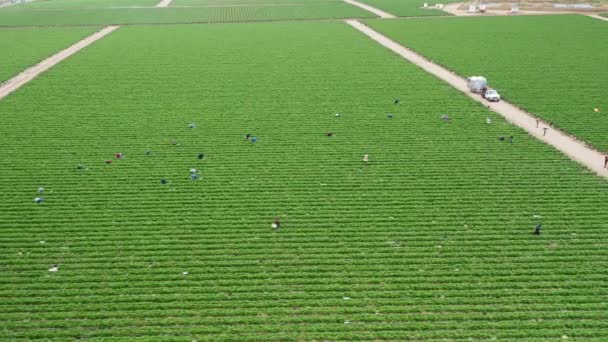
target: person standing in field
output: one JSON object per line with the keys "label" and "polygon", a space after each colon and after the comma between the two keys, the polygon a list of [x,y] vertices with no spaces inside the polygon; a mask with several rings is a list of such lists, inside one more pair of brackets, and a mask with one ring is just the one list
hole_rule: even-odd
{"label": "person standing in field", "polygon": [[542,234],[541,233],[542,224],[541,226],[541,224],[537,224],[535,227],[534,232],[533,234],[538,235]]}
{"label": "person standing in field", "polygon": [[607,169],[608,169],[608,155],[605,156],[604,164],[604,168]]}
{"label": "person standing in field", "polygon": [[543,136],[546,136],[548,129],[549,128],[545,127],[543,129]]}
{"label": "person standing in field", "polygon": [[368,163],[369,161],[369,156],[368,154],[364,154],[363,159],[362,159],[364,163]]}
{"label": "person standing in field", "polygon": [[276,230],[280,229],[281,225],[280,218],[278,217],[276,217],[273,222],[272,224],[272,228]]}

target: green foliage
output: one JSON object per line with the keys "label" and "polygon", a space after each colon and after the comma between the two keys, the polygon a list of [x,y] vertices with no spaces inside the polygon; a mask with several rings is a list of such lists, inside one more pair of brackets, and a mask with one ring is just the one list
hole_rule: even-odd
{"label": "green foliage", "polygon": [[343,0],[173,0],[169,6],[199,6],[222,5],[244,5],[267,4],[300,4],[323,3],[339,3]]}
{"label": "green foliage", "polygon": [[[605,294],[607,260],[608,184],[418,68],[401,59],[341,22],[123,27],[44,74],[40,78],[0,102],[0,147],[0,183],[1,339],[98,340],[206,340],[225,341],[497,339],[556,340],[564,335],[580,339],[602,339],[608,331]],[[33,203],[37,187],[46,187],[44,204]],[[200,169],[201,180],[188,180],[189,168]],[[282,229],[274,231],[270,224],[276,216],[282,217]],[[530,234],[538,221],[545,227],[541,236]],[[514,143],[498,142],[499,135],[514,136]],[[260,139],[254,145],[243,136],[253,133]],[[60,265],[57,274],[46,271],[54,262]],[[370,154],[370,164],[362,165],[362,154]],[[447,113],[453,119],[448,124],[439,118]],[[485,124],[486,116],[494,116],[494,124]]]}
{"label": "green foliage", "polygon": [[46,10],[33,10],[14,8],[0,11],[0,26],[30,26],[67,25],[133,24],[160,23],[198,23],[244,21],[297,20],[306,19],[345,18],[367,18],[374,17],[374,15],[357,7],[344,3],[313,3],[311,4],[303,4],[268,6],[218,7],[205,7],[131,8],[70,9],[62,10],[53,10],[51,15]]}
{"label": "green foliage", "polygon": [[17,29],[4,29],[0,30],[0,68],[0,83],[9,79],[25,69],[33,65],[90,34],[91,34],[97,29],[89,28],[56,28],[40,30],[40,29],[19,28]]}
{"label": "green foliage", "polygon": [[[431,5],[435,4],[426,0],[363,0],[359,1],[380,9],[397,16],[446,16],[450,14],[441,10],[422,8],[425,2]],[[442,3],[456,2],[450,0]]]}
{"label": "green foliage", "polygon": [[139,6],[147,6],[151,7],[157,4],[160,0],[37,0],[13,6],[17,8],[32,9],[76,9],[91,8],[114,7]]}
{"label": "green foliage", "polygon": [[[491,85],[497,88],[503,97],[558,127],[576,136],[601,150],[608,151],[608,136],[605,131],[608,126],[608,71],[606,60],[608,53],[608,25],[600,20],[576,15],[560,15],[556,16],[538,16],[483,18],[451,18],[434,22],[418,20],[398,21],[369,21],[368,24],[402,43],[463,76],[482,75],[488,78]],[[600,109],[600,113],[595,113],[594,108]]]}

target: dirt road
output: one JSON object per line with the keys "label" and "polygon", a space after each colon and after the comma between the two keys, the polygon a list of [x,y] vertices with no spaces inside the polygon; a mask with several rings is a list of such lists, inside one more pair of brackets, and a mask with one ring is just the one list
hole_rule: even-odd
{"label": "dirt road", "polygon": [[353,0],[342,0],[345,2],[350,4],[361,8],[367,11],[377,15],[381,18],[395,18],[397,17],[393,15],[376,8],[360,2]]}
{"label": "dirt road", "polygon": [[[505,101],[494,103],[489,103],[478,95],[470,92],[468,88],[466,79],[430,61],[424,57],[384,36],[376,31],[356,20],[345,20],[348,24],[382,45],[454,87],[473,99],[489,107],[489,109],[503,116],[510,122],[525,130],[531,135],[544,142],[553,146],[574,160],[585,166],[599,175],[608,178],[608,169],[604,169],[604,155],[576,139],[562,132],[551,127],[544,122],[540,121],[537,129],[537,118],[517,107]],[[544,129],[547,128],[546,136]]]}
{"label": "dirt road", "polygon": [[154,7],[168,7],[172,1],[173,0],[162,0]]}
{"label": "dirt road", "polygon": [[87,37],[67,48],[57,53],[37,64],[29,68],[0,85],[0,100],[41,74],[80,50],[100,39],[117,29],[120,26],[109,26]]}

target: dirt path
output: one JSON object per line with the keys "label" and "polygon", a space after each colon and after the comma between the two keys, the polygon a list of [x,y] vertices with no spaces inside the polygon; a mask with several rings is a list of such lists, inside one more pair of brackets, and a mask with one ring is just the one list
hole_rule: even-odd
{"label": "dirt path", "polygon": [[1,84],[0,85],[0,100],[7,96],[11,93],[62,61],[72,55],[89,45],[102,38],[120,27],[118,26],[109,26],[85,38],[65,49],[57,53],[35,65],[29,68],[12,78]]}
{"label": "dirt path", "polygon": [[[430,61],[424,57],[382,35],[369,27],[356,20],[345,20],[348,24],[382,45],[454,87],[473,99],[506,118],[510,122],[525,130],[531,135],[544,142],[553,146],[574,160],[587,167],[601,176],[608,178],[608,169],[604,169],[604,155],[574,138],[540,121],[537,129],[537,119],[532,115],[505,101],[501,101],[497,103],[489,103],[476,94],[471,93],[468,89],[466,79]],[[548,129],[544,136],[544,128]]]}
{"label": "dirt path", "polygon": [[172,1],[173,0],[162,0],[154,7],[168,7]]}
{"label": "dirt path", "polygon": [[361,8],[367,11],[377,15],[381,18],[395,18],[397,17],[393,15],[376,8],[360,2],[353,0],[342,0],[345,2],[350,4]]}
{"label": "dirt path", "polygon": [[549,15],[574,14],[585,15],[597,19],[608,21],[608,18],[601,16],[597,12],[592,12],[580,10],[561,10],[521,9],[516,13],[511,13],[510,10],[490,8],[484,13],[472,13],[468,12],[468,8],[464,8],[467,3],[459,2],[461,3],[451,3],[444,6],[443,10],[455,16],[477,16],[481,17],[506,16],[536,15]]}
{"label": "dirt path", "polygon": [[593,18],[601,20],[608,21],[608,17],[605,17],[598,14],[590,14],[589,16]]}

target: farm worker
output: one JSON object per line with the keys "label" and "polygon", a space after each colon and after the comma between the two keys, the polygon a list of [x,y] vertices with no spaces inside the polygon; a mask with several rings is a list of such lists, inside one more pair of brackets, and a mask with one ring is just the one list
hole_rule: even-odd
{"label": "farm worker", "polygon": [[171,142],[172,145],[177,145],[177,141],[173,140]]}
{"label": "farm worker", "polygon": [[251,138],[252,134],[246,134],[246,140],[249,140]]}
{"label": "farm worker", "polygon": [[199,160],[201,160],[205,158],[205,155],[203,153],[199,153],[197,157],[198,157]]}
{"label": "farm worker", "polygon": [[272,228],[276,230],[278,230],[281,226],[280,218],[278,217],[276,217],[273,222],[272,224]]}
{"label": "farm worker", "polygon": [[167,184],[167,180],[166,179],[162,179],[161,178],[160,183],[164,185]]}
{"label": "farm worker", "polygon": [[258,139],[256,136],[254,136],[251,138],[251,142],[253,143],[256,143]]}
{"label": "farm worker", "polygon": [[513,143],[513,136],[510,136],[509,139],[509,143]]}
{"label": "farm worker", "polygon": [[504,136],[499,136],[498,139],[500,141],[504,141],[505,140]]}
{"label": "farm worker", "polygon": [[393,114],[392,113],[388,113],[387,116],[389,118],[393,118]]}
{"label": "farm worker", "polygon": [[594,112],[597,113],[601,112],[600,111],[600,109],[598,108],[594,108]]}
{"label": "farm worker", "polygon": [[45,188],[43,187],[39,187],[38,190],[39,193],[43,193],[45,190]]}
{"label": "farm worker", "polygon": [[368,154],[364,154],[363,159],[362,158],[363,162],[368,163],[369,161],[369,156]]}
{"label": "farm worker", "polygon": [[546,136],[548,128],[547,127],[543,127],[543,136]]}
{"label": "farm worker", "polygon": [[336,117],[340,117],[342,115],[340,113],[336,113],[335,115]]}
{"label": "farm worker", "polygon": [[124,157],[123,153],[116,153],[115,156],[117,159],[122,159]]}
{"label": "farm worker", "polygon": [[195,168],[191,168],[190,171],[190,173],[194,173],[194,174],[198,173],[198,170]]}
{"label": "farm worker", "polygon": [[106,160],[105,163],[107,164],[111,164],[112,162],[112,160]]}
{"label": "farm worker", "polygon": [[34,200],[35,203],[39,204],[43,202],[44,202],[44,198],[40,197],[36,197]]}
{"label": "farm worker", "polygon": [[190,179],[194,181],[199,179],[201,177],[197,174],[195,173],[191,173],[193,174],[190,174]]}
{"label": "farm worker", "polygon": [[608,155],[605,156],[604,164],[604,168],[607,168],[608,170]]}
{"label": "farm worker", "polygon": [[536,128],[539,128],[539,121],[537,118],[536,123]]}
{"label": "farm worker", "polygon": [[400,99],[395,99],[394,104],[400,104]]}
{"label": "farm worker", "polygon": [[447,115],[443,115],[441,118],[442,120],[446,122],[450,121],[450,117]]}
{"label": "farm worker", "polygon": [[77,167],[78,170],[85,170],[86,168],[86,166],[82,164],[79,164]]}
{"label": "farm worker", "polygon": [[149,156],[150,155],[152,154],[152,151],[148,150],[144,153]]}
{"label": "farm worker", "polygon": [[53,264],[51,268],[47,271],[52,272],[56,272],[60,269],[59,268],[57,264]]}
{"label": "farm worker", "polygon": [[492,124],[492,118],[488,117],[486,119],[486,123],[488,124]]}
{"label": "farm worker", "polygon": [[541,224],[536,224],[534,231],[534,233],[532,234],[539,235],[540,235],[542,226]]}
{"label": "farm worker", "polygon": [[187,126],[190,128],[196,128],[197,127],[196,124],[192,123],[191,123]]}
{"label": "farm worker", "polygon": [[330,131],[325,134],[329,137],[331,137],[335,134],[334,133]]}

